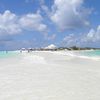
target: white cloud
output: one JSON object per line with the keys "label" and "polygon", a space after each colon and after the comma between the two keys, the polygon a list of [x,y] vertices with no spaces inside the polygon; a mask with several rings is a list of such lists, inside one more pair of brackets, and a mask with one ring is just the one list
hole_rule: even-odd
{"label": "white cloud", "polygon": [[23,29],[32,30],[43,32],[47,30],[47,26],[46,25],[42,23],[43,19],[42,16],[38,13],[34,14],[28,14],[23,16],[19,19],[20,25],[21,25]]}
{"label": "white cloud", "polygon": [[63,45],[66,46],[75,46],[73,45],[80,46],[85,46],[94,45],[95,43],[99,43],[100,41],[100,24],[95,31],[95,29],[89,29],[91,30],[87,33],[79,34],[70,34],[64,37],[64,39],[62,41]]}
{"label": "white cloud", "polygon": [[75,34],[70,34],[66,36],[65,36],[63,40],[64,41],[62,41],[64,46],[72,46],[77,45],[77,42],[78,38],[76,38]]}
{"label": "white cloud", "polygon": [[21,29],[18,23],[18,16],[17,16],[9,11],[10,10],[6,10],[3,14],[0,14],[0,34],[15,34],[21,32]]}
{"label": "white cloud", "polygon": [[90,10],[89,10],[82,6],[83,2],[83,0],[69,0],[71,1],[67,0],[54,0],[54,6],[53,4],[52,9],[51,15],[50,17],[53,22],[62,30],[71,29],[75,29],[80,27],[89,26],[89,22],[87,20],[88,15],[90,14]]}
{"label": "white cloud", "polygon": [[96,30],[92,29],[86,34],[85,35],[85,36],[82,41],[87,42],[96,42],[100,41],[100,25],[99,25]]}
{"label": "white cloud", "polygon": [[36,13],[27,14],[22,16],[19,16],[13,13],[8,10],[4,11],[6,12],[0,14],[0,35],[11,34],[9,35],[21,33],[23,30],[31,30],[35,31],[44,32],[47,30],[47,26],[44,24],[43,23],[43,18],[42,17],[38,12]]}

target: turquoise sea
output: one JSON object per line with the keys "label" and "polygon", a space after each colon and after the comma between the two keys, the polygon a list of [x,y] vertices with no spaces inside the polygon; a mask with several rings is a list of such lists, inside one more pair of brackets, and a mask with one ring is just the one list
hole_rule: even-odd
{"label": "turquoise sea", "polygon": [[[100,58],[100,50],[89,50],[91,51],[87,50],[89,51],[78,51],[74,54],[77,56],[91,57],[99,58],[98,57]],[[0,51],[0,60],[2,58],[6,58],[18,56],[20,53],[17,51],[18,52],[14,51],[6,51],[8,52],[4,51]]]}
{"label": "turquoise sea", "polygon": [[18,52],[12,51],[0,51],[0,58],[6,58],[13,57],[18,55]]}
{"label": "turquoise sea", "polygon": [[80,52],[81,55],[91,57],[100,57],[100,50],[89,50],[91,51],[86,51]]}

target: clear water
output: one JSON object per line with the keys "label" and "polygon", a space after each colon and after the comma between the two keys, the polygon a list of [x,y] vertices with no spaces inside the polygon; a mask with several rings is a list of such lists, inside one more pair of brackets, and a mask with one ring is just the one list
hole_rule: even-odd
{"label": "clear water", "polygon": [[100,50],[92,50],[90,51],[86,51],[80,52],[81,55],[91,57],[100,57]]}
{"label": "clear water", "polygon": [[13,57],[18,55],[18,52],[12,51],[7,51],[9,52],[4,51],[0,51],[0,58],[6,58]]}
{"label": "clear water", "polygon": [[[76,56],[81,56],[94,57],[99,57],[100,59],[100,50],[93,50],[89,51],[80,51],[74,54],[78,55]],[[0,51],[0,60],[2,58],[6,58],[18,56],[20,53],[15,51],[7,51],[9,52],[4,51]]]}

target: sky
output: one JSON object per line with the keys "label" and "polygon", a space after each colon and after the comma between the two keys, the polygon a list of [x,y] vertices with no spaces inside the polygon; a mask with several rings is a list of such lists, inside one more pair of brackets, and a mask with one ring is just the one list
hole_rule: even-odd
{"label": "sky", "polygon": [[100,0],[0,0],[0,50],[14,50],[22,48],[34,48],[45,47],[51,44],[53,44],[57,46],[58,47],[68,47],[72,46],[89,47],[100,47],[100,8],[99,3],[100,5]]}

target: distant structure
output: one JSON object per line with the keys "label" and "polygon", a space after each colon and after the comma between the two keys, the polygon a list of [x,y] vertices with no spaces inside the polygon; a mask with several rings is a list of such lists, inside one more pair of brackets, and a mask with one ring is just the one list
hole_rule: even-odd
{"label": "distant structure", "polygon": [[24,50],[25,51],[27,50],[25,48],[21,48],[20,51],[21,54]]}
{"label": "distant structure", "polygon": [[78,50],[100,50],[100,48],[96,48],[86,47],[82,47],[84,48],[75,46],[69,47],[58,47],[53,44],[51,44],[46,47],[38,48],[30,48],[24,49],[26,48],[21,48],[20,50],[21,54],[23,52],[28,52],[29,53],[33,51],[61,51],[62,50],[66,51],[69,50],[67,51]]}
{"label": "distant structure", "polygon": [[27,49],[28,53],[33,51],[33,49],[31,48],[29,48]]}
{"label": "distant structure", "polygon": [[50,45],[44,48],[44,50],[49,50],[56,51],[57,49],[57,47],[53,44]]}

